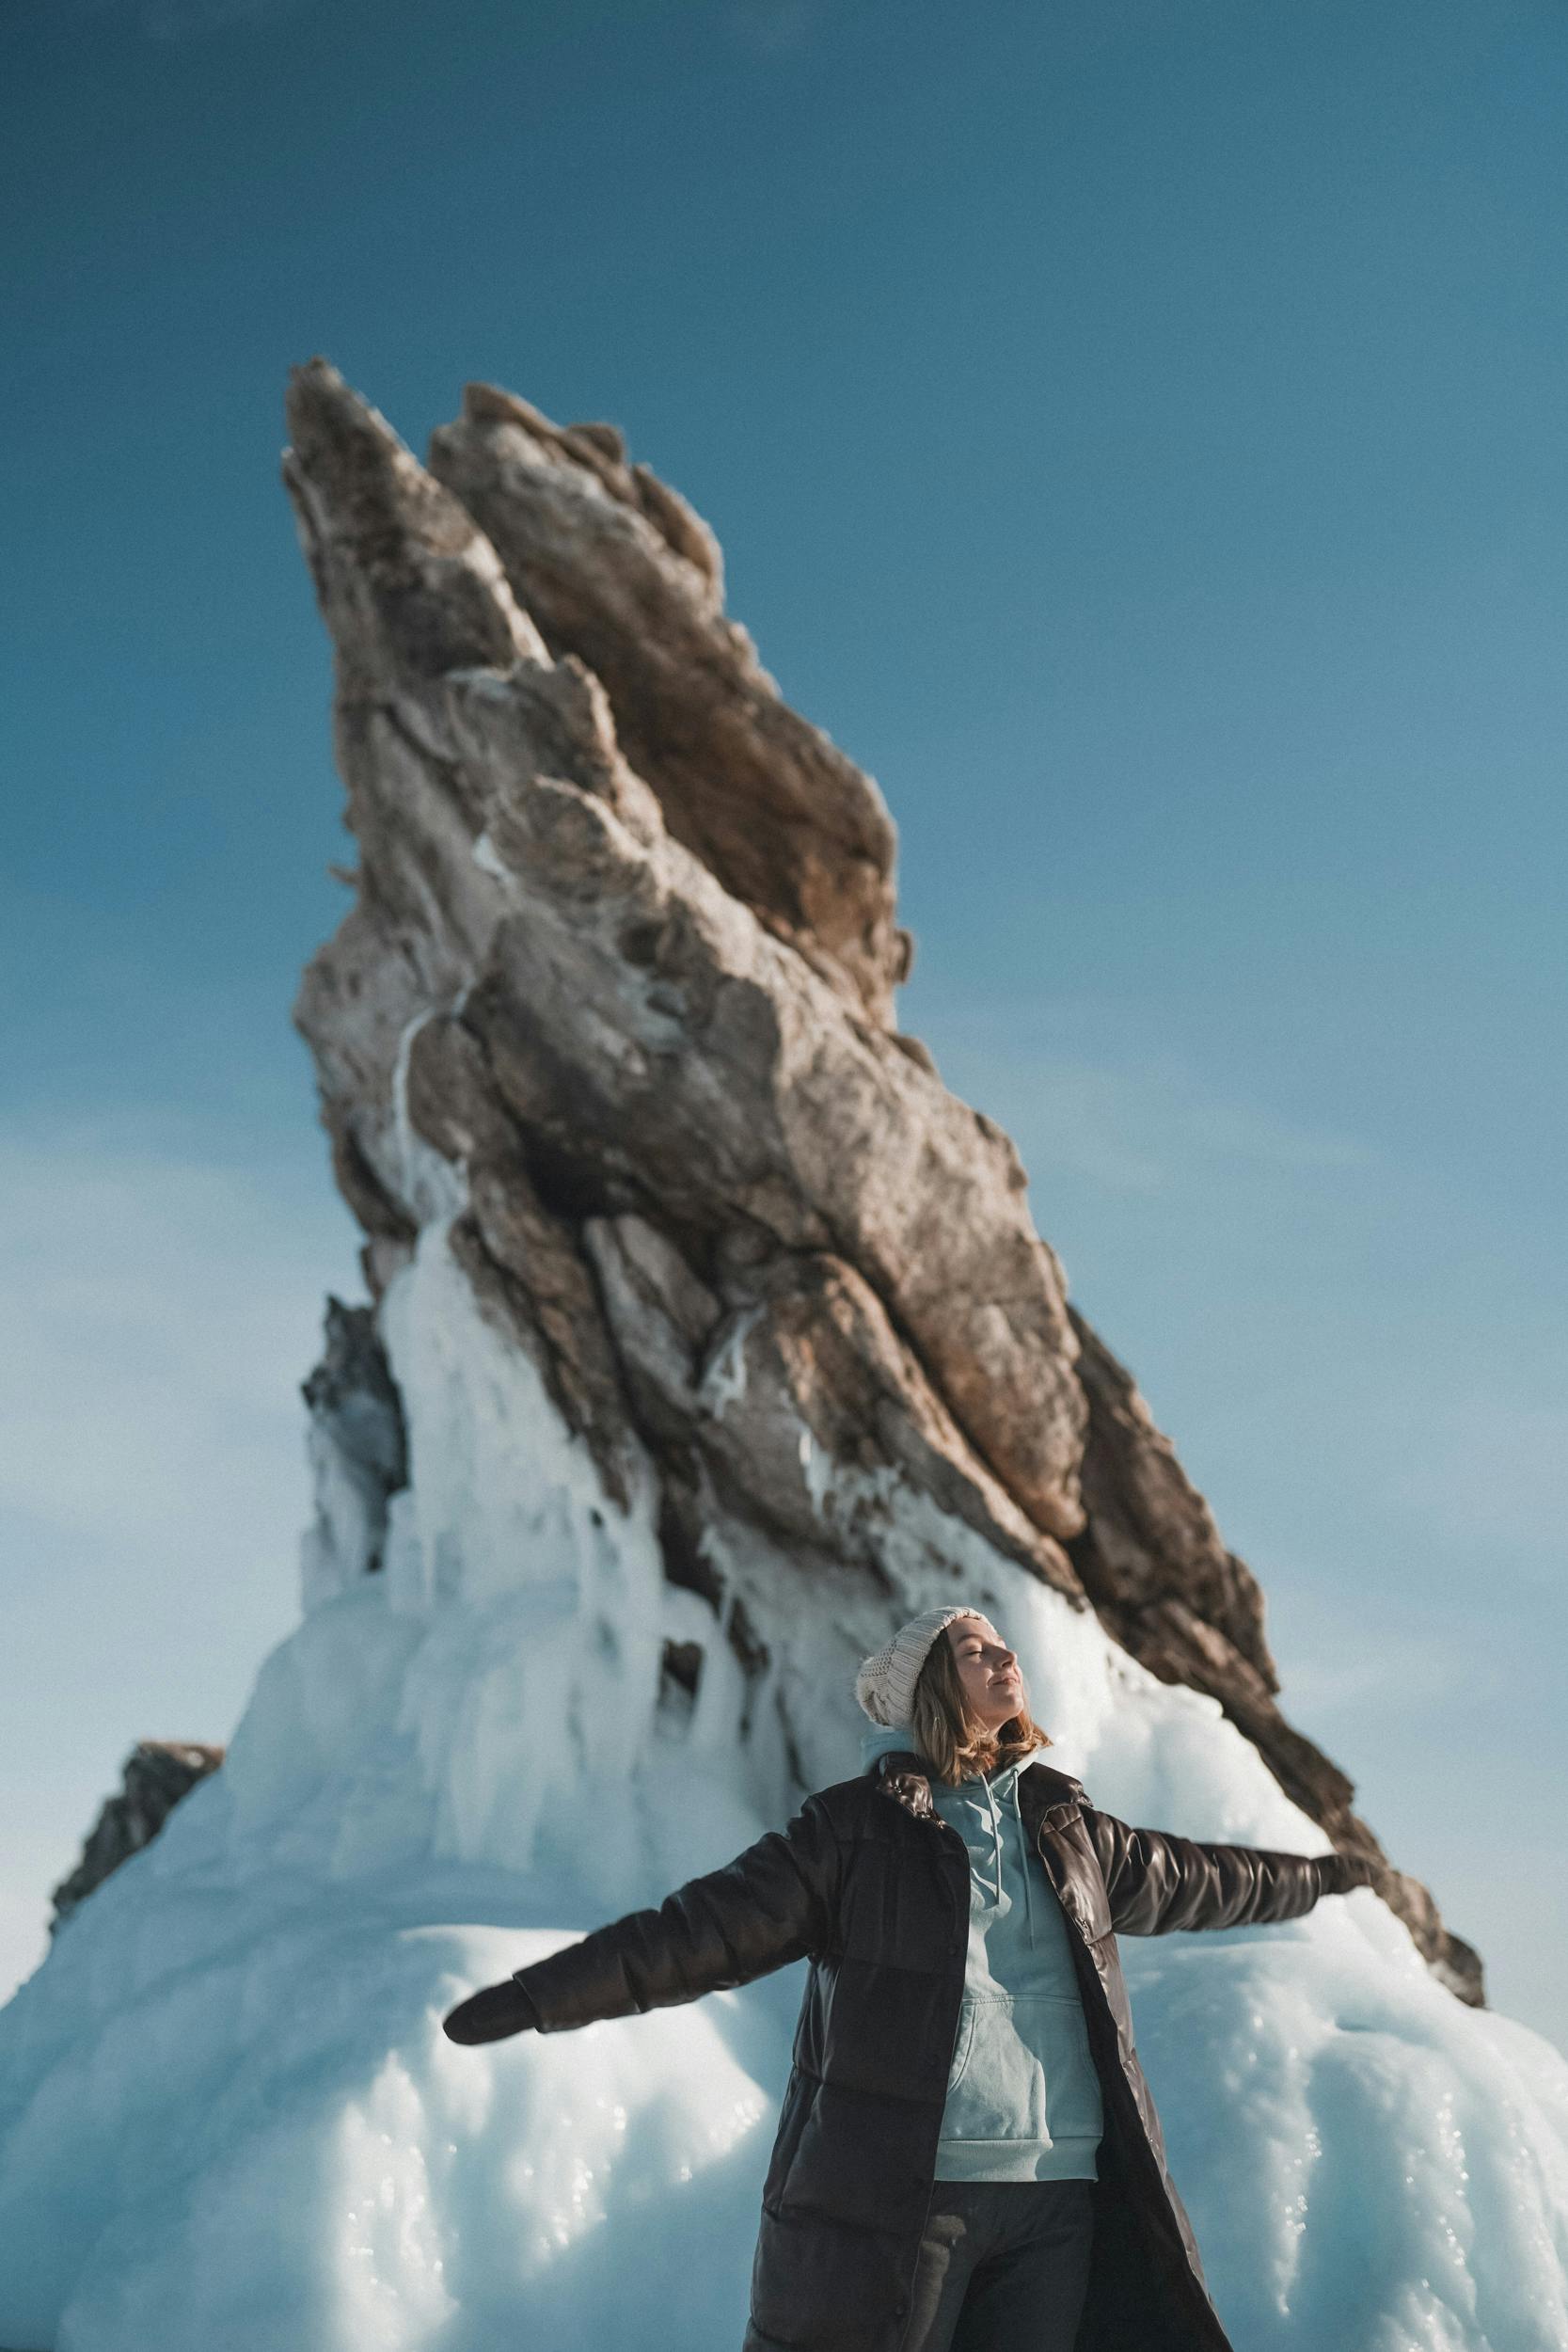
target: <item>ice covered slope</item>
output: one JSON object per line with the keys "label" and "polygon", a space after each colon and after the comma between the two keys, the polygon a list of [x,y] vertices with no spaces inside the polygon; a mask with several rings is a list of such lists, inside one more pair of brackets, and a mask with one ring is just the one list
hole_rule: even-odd
{"label": "ice covered slope", "polygon": [[[907,947],[892,920],[891,831],[875,787],[782,703],[721,604],[711,538],[605,427],[557,428],[508,396],[481,392],[433,453],[446,488],[319,362],[295,379],[288,476],[339,660],[338,745],[360,860],[353,905],[300,992],[339,1177],[366,1231],[367,1308],[335,1311],[309,1395],[319,1512],[304,1541],[301,1626],[265,1663],[224,1763],[63,1925],[48,1961],[0,2016],[0,2340],[19,2352],[491,2352],[495,2344],[734,2352],[800,1972],[685,2008],[478,2051],[445,2043],[438,2017],[460,1994],[719,1863],[858,1760],[853,1665],[901,1616],[956,1592],[982,1603],[1017,1641],[1055,1755],[1109,1810],[1201,1836],[1375,1849],[1343,1776],[1284,1722],[1257,1594],[1028,1221],[1016,1156],[889,1025]],[[1559,2352],[1568,2341],[1568,2077],[1549,2045],[1480,2006],[1480,1960],[1396,1874],[1281,1927],[1124,1945],[1142,2050],[1219,2308],[1247,2352]]]}

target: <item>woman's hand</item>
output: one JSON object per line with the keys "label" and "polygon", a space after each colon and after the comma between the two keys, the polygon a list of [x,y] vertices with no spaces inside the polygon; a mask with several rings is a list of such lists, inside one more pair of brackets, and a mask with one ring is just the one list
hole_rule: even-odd
{"label": "woman's hand", "polygon": [[442,2021],[446,2037],[461,2044],[483,2043],[537,2028],[540,2021],[532,2001],[514,1979],[480,1990],[453,2009]]}

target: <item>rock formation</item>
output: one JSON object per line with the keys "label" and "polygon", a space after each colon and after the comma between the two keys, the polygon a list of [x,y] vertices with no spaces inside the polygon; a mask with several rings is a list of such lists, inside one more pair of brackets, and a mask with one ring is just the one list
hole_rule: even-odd
{"label": "rock formation", "polygon": [[176,1804],[223,1761],[224,1748],[201,1743],[144,1740],[136,1742],[123,1765],[121,1790],[106,1800],[85,1842],[81,1859],[69,1876],[53,1890],[50,1933],[121,1864],[150,1843]]}
{"label": "rock formation", "polygon": [[[1024,1173],[1006,1136],[944,1089],[925,1048],[894,1025],[911,944],[894,918],[894,828],[877,786],[781,697],[742,627],[723,616],[721,552],[709,528],[603,423],[557,426],[515,394],[477,384],[421,467],[384,420],[319,358],[293,373],[284,473],[337,659],[336,744],[358,859],[353,906],[307,970],[293,1014],[312,1051],[339,1184],[366,1233],[361,1264],[376,1302],[437,1216],[485,1319],[530,1361],[618,1508],[654,1478],[663,1569],[754,1681],[768,1661],[763,1621],[807,1603],[840,1613],[846,1656],[916,1576],[980,1596],[974,1563],[1003,1558],[1066,1597],[1156,1677],[1209,1694],[1333,1843],[1378,1861],[1383,1891],[1437,1977],[1466,2003],[1483,2005],[1481,1959],[1442,1923],[1428,1890],[1386,1864],[1344,1772],[1284,1719],[1258,1581],[1225,1543],[1121,1363],[1069,1303],[1062,1265],[1027,1216]],[[376,1347],[372,1311],[335,1306],[326,1360],[307,1387],[328,1501],[306,1556],[325,1576],[378,1567],[388,1500],[406,1479],[396,1390]],[[705,1647],[697,1637],[666,1642],[666,1676],[689,1698]],[[809,1781],[784,1686],[773,1690],[792,1776]]]}

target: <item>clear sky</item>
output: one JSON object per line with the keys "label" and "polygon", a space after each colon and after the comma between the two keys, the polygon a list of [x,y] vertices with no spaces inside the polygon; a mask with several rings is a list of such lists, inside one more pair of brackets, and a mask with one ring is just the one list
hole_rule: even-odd
{"label": "clear sky", "polygon": [[787,696],[879,778],[900,825],[903,906],[920,945],[901,1019],[1022,1145],[1039,1226],[1264,1588],[1288,1713],[1353,1775],[1365,1817],[1485,1956],[1495,2003],[1568,2044],[1568,1902],[1561,1866],[1568,1429],[1563,1233],[1565,435],[1568,19],[1558,0],[991,0],[974,9],[913,0],[5,0],[2,690],[4,693],[0,1576],[4,1578],[0,1990],[37,1960],[47,1897],[137,1736],[227,1739],[263,1650],[291,1625],[307,1492],[300,1399],[326,1290],[363,1295],[289,1009],[301,965],[343,910],[327,651],[277,472],[286,367],[325,352],[419,450],[473,376],[506,383],[560,421],[606,418],[712,521],[725,548],[730,602]]}

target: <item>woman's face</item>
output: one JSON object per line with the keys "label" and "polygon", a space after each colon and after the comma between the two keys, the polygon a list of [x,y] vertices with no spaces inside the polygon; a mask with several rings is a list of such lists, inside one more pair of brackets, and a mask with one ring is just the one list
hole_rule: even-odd
{"label": "woman's face", "polygon": [[989,1732],[995,1732],[1022,1708],[1026,1696],[1015,1651],[1008,1647],[983,1615],[974,1614],[953,1620],[944,1629],[971,1711]]}

